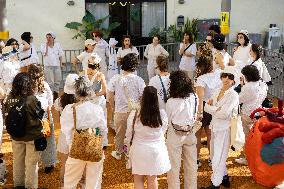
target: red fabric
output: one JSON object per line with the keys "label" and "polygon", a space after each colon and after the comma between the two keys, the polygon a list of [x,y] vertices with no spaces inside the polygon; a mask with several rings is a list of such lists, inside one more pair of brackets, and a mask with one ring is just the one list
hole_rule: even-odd
{"label": "red fabric", "polygon": [[262,140],[263,133],[259,130],[260,125],[270,125],[271,123],[268,119],[267,117],[262,117],[256,122],[250,131],[246,141],[245,147],[245,151],[248,162],[248,166],[255,181],[260,184],[267,187],[273,187],[283,182],[284,178],[284,163],[273,165],[271,166],[266,163],[262,161],[260,154],[262,148],[264,144]]}

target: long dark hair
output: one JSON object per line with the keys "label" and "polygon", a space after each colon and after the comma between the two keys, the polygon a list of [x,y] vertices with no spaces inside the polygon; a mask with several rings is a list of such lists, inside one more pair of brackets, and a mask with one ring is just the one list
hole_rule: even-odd
{"label": "long dark hair", "polygon": [[251,46],[251,50],[256,54],[256,60],[254,61],[257,61],[260,57],[261,59],[262,51],[262,47],[260,45],[256,44],[252,44]]}
{"label": "long dark hair", "polygon": [[148,86],[144,88],[143,94],[141,102],[140,119],[141,123],[145,126],[151,127],[152,128],[156,128],[162,125],[162,120],[160,114],[159,105],[158,101],[157,90],[155,87],[151,86]]}
{"label": "long dark hair", "polygon": [[191,79],[188,76],[184,71],[180,71],[180,70],[178,71],[173,71],[170,75],[170,85],[169,90],[170,98],[185,98],[189,97],[191,93],[195,93],[194,92]]}
{"label": "long dark hair", "polygon": [[129,48],[132,49],[131,36],[129,35],[123,35],[122,42],[122,49],[125,49],[124,42],[124,41],[127,37],[130,41]]}
{"label": "long dark hair", "polygon": [[16,97],[26,97],[34,94],[33,85],[28,73],[24,72],[17,74],[14,79],[12,85],[11,96],[15,98]]}
{"label": "long dark hair", "polygon": [[64,93],[60,98],[60,103],[62,108],[64,109],[66,105],[75,103],[76,101],[75,95],[74,94],[70,94]]}

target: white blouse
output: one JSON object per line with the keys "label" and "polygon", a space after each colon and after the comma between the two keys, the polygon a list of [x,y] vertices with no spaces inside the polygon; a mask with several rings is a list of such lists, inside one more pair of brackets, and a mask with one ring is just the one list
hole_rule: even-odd
{"label": "white blouse", "polygon": [[254,63],[250,64],[256,66],[259,72],[260,76],[263,80],[263,81],[267,82],[271,81],[271,77],[264,62],[263,62],[261,58],[257,59],[259,60],[252,62]]}
{"label": "white blouse", "polygon": [[[194,42],[185,52],[189,52],[193,55],[192,57],[188,57],[184,55],[182,56],[179,67],[181,70],[188,71],[194,71],[195,69],[196,64],[195,59],[196,54],[197,50],[196,45]],[[180,44],[180,50],[183,46],[183,43]]]}
{"label": "white blouse", "polygon": [[267,84],[261,81],[256,81],[258,82],[249,82],[247,83],[243,86],[239,95],[239,99],[240,103],[243,103],[242,109],[242,113],[249,116],[253,110],[254,111],[257,108],[261,107],[262,103],[266,97],[268,89]]}
{"label": "white blouse", "polygon": [[[164,135],[168,127],[168,118],[166,113],[165,110],[160,109],[160,113],[162,121],[162,125],[161,126],[157,128],[153,128],[146,126],[145,126],[141,123],[139,115],[136,118],[135,124],[134,125],[134,129],[135,133],[133,139],[133,141],[140,143],[149,143],[153,142],[164,141],[165,140]],[[126,137],[124,141],[125,144],[129,144],[132,137],[133,126],[133,122],[135,114],[135,111],[132,111],[129,116],[127,122],[127,126]]]}
{"label": "white blouse", "polygon": [[251,60],[252,60],[249,51],[250,53],[250,49],[251,45],[250,44],[248,45],[243,47],[241,46],[240,45],[234,53],[233,58],[237,67],[240,72],[244,66],[245,68],[245,66],[250,64]]}
{"label": "white blouse", "polygon": [[145,87],[145,83],[143,79],[135,74],[132,73],[127,75],[117,74],[112,77],[108,84],[108,91],[113,92],[115,93],[114,97],[115,103],[115,112],[123,113],[127,113],[128,111],[128,101],[125,92],[125,87],[129,94],[129,98],[134,102],[139,102],[139,100],[143,93]]}
{"label": "white blouse", "polygon": [[[103,109],[99,106],[88,101],[83,103],[76,106],[76,127],[79,131],[80,130],[91,128],[99,128],[100,130],[100,134],[101,134],[103,138],[103,143],[105,147],[107,144],[107,134],[108,132],[106,120]],[[74,105],[72,104],[68,104],[64,109],[60,117],[61,130],[66,137],[66,141],[68,146],[71,146],[73,137],[74,125],[73,110],[72,106]]]}
{"label": "white blouse", "polygon": [[53,94],[47,82],[44,81],[44,92],[42,93],[37,93],[36,95],[37,99],[41,102],[42,109],[44,109],[46,111],[49,106],[50,108],[53,104]]}
{"label": "white blouse", "polygon": [[[39,62],[39,58],[37,54],[37,51],[34,45],[31,43],[30,45],[30,49],[24,51],[23,48],[24,50],[24,45],[22,44],[20,44],[18,52],[19,52],[19,58],[21,62],[22,62],[21,67],[27,66],[31,64],[38,64]],[[21,60],[25,58],[26,58],[28,59],[23,60]],[[32,57],[28,58],[27,57],[31,56]]]}
{"label": "white blouse", "polygon": [[169,124],[173,123],[174,124],[181,125],[179,126],[191,125],[193,124],[196,118],[198,105],[198,99],[196,94],[192,94],[188,97],[183,99],[183,98],[169,98],[166,104],[166,111],[168,116]]}
{"label": "white blouse", "polygon": [[[212,115],[212,120],[210,124],[210,128],[214,131],[213,132],[217,131],[221,131],[229,129],[230,125],[230,122],[233,115],[237,114],[238,110],[239,101],[239,97],[238,94],[232,87],[225,92],[223,97],[218,101],[217,100],[218,97],[221,89],[216,90],[216,91],[211,98],[213,101],[213,105],[210,105],[206,103],[204,110],[205,111]],[[218,108],[222,108],[219,111]]]}
{"label": "white blouse", "polygon": [[41,51],[43,55],[44,61],[44,66],[60,66],[60,57],[63,57],[64,53],[61,47],[60,43],[56,42],[55,42],[53,47],[48,47],[48,54],[45,56],[44,56],[46,52],[46,43],[42,43],[41,46]]}
{"label": "white blouse", "polygon": [[155,46],[152,44],[148,44],[146,47],[144,54],[144,56],[148,59],[148,63],[149,61],[154,62],[155,62],[157,57],[162,54],[162,55],[169,56],[169,53],[161,46],[163,45],[157,44],[159,45]]}
{"label": "white blouse", "polygon": [[117,53],[117,57],[119,58],[122,58],[126,55],[132,53],[137,54],[135,55],[139,56],[139,53],[136,47],[132,46],[132,48],[124,49],[122,49],[122,47],[119,48]]}

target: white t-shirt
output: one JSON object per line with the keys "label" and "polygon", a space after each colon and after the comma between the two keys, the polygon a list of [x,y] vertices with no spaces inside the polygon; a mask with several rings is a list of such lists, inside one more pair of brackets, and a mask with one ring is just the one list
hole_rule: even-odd
{"label": "white t-shirt", "polygon": [[198,77],[196,83],[195,82],[195,87],[199,86],[204,88],[204,92],[203,101],[207,102],[212,96],[215,90],[219,88],[219,86],[220,88],[222,83],[220,77],[221,71],[222,70],[218,69],[214,72],[205,74]]}
{"label": "white t-shirt", "polygon": [[[24,45],[22,44],[20,44],[18,52],[19,52],[19,58],[21,62],[22,62],[21,67],[27,66],[31,64],[38,64],[39,62],[39,58],[37,54],[37,52],[35,47],[31,42],[30,47],[30,49],[24,51],[24,49],[23,51]],[[21,60],[24,59],[26,60]]]}
{"label": "white t-shirt", "polygon": [[[161,109],[165,109],[166,107],[166,103],[164,101],[164,92],[160,79],[158,75],[157,75],[153,77],[152,77],[149,82],[149,86],[152,86],[156,88],[157,90],[159,104],[159,108]],[[165,76],[161,76],[162,81],[166,91],[167,91],[167,95],[168,93],[168,92],[170,84],[170,80],[169,78],[170,74],[169,74]]]}
{"label": "white t-shirt", "polygon": [[[185,52],[189,52],[195,56],[189,57],[188,57],[184,55],[182,56],[179,67],[181,70],[188,71],[194,71],[195,69],[196,64],[195,59],[196,54],[197,50],[196,45],[194,42]],[[180,50],[183,46],[183,43],[180,44]]]}
{"label": "white t-shirt", "polygon": [[108,84],[108,90],[115,93],[115,98],[114,96],[115,104],[115,112],[123,113],[127,113],[128,111],[128,102],[127,97],[125,93],[125,87],[129,94],[129,98],[134,102],[139,102],[141,96],[142,96],[145,85],[145,84],[144,80],[140,77],[132,73],[127,75],[117,74],[116,75],[112,77]]}
{"label": "white t-shirt", "polygon": [[44,66],[60,66],[60,62],[59,57],[62,57],[63,55],[64,54],[60,44],[61,43],[55,42],[53,47],[48,47],[48,54],[45,56],[44,56],[46,52],[46,43],[42,43],[41,46],[41,51],[43,55],[44,61]]}
{"label": "white t-shirt", "polygon": [[82,62],[83,71],[84,70],[88,69],[88,60],[91,56],[92,53],[89,53],[85,51],[83,51],[79,56],[78,54],[77,59],[81,62]]}
{"label": "white t-shirt", "polygon": [[119,48],[117,53],[117,57],[119,58],[122,58],[126,55],[132,53],[137,54],[135,55],[139,56],[139,53],[136,47],[132,46],[132,48],[124,49],[122,49],[122,47]]}

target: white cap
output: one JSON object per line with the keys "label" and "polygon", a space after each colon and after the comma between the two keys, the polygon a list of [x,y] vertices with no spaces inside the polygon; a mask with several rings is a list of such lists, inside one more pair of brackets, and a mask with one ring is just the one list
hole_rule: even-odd
{"label": "white cap", "polygon": [[238,32],[238,34],[242,34],[246,36],[248,38],[249,38],[249,34],[247,30],[240,30],[242,31]]}
{"label": "white cap", "polygon": [[91,57],[93,60],[94,61],[89,61],[89,63],[87,63],[92,65],[95,64],[99,64],[101,62],[101,58],[97,53],[93,53],[92,52]]}
{"label": "white cap", "polygon": [[50,31],[51,32],[47,32],[46,35],[51,35],[54,40],[56,37],[55,33]]}
{"label": "white cap", "polygon": [[87,39],[86,41],[85,39],[85,44],[84,42],[85,46],[90,45],[95,45],[97,43],[95,41],[91,39]]}
{"label": "white cap", "polygon": [[110,38],[109,43],[110,46],[113,46],[117,44],[118,42],[119,41],[115,40],[115,38]]}
{"label": "white cap", "polygon": [[65,82],[64,89],[64,93],[69,94],[75,94],[75,85],[74,87],[75,81],[80,77],[76,74],[71,74],[67,75]]}
{"label": "white cap", "polygon": [[222,73],[226,73],[234,75],[234,80],[238,79],[237,78],[237,70],[235,66],[225,66],[224,71],[223,69]]}

